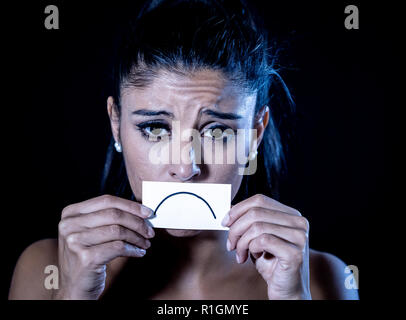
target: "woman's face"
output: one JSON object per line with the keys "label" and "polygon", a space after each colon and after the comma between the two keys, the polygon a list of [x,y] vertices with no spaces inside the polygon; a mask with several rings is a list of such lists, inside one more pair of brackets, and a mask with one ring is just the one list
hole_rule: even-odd
{"label": "woman's face", "polygon": [[[119,117],[112,98],[108,98],[108,111],[115,140],[121,142],[129,182],[136,199],[141,200],[142,181],[189,182],[232,184],[232,199],[240,187],[243,176],[238,173],[242,165],[236,160],[227,162],[227,150],[238,140],[230,133],[245,128],[244,150],[246,157],[250,151],[252,129],[257,129],[258,143],[262,137],[266,121],[261,118],[255,118],[256,94],[248,94],[225,79],[221,72],[213,70],[201,70],[187,76],[162,71],[148,86],[141,88],[128,88],[121,91],[121,112]],[[174,236],[191,236],[200,232],[195,230],[184,230],[166,229],[168,233]],[[219,162],[219,146],[224,151]],[[196,142],[200,136],[200,146]],[[159,156],[160,164],[156,160]]]}

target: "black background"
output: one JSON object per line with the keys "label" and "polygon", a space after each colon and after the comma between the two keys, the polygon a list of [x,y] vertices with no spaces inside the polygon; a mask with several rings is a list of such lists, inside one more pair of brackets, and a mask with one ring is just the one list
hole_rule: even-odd
{"label": "black background", "polygon": [[[360,298],[373,297],[374,280],[365,275],[372,273],[377,257],[370,249],[376,244],[370,236],[371,221],[384,212],[385,205],[384,194],[387,190],[384,179],[387,174],[384,143],[384,112],[387,104],[386,79],[384,71],[392,58],[394,50],[380,18],[379,5],[363,2],[330,2],[255,1],[265,16],[270,32],[284,42],[283,61],[286,68],[282,74],[295,99],[299,119],[294,140],[289,147],[288,161],[289,171],[282,189],[281,202],[298,209],[310,222],[310,248],[334,253],[346,263],[358,266],[360,273]],[[124,2],[116,1],[106,4],[78,1],[52,1],[60,10],[60,30],[48,30],[44,29],[44,9],[50,2],[37,1],[25,3],[3,12],[6,36],[3,40],[3,75],[6,85],[2,85],[3,121],[3,188],[2,230],[5,237],[3,268],[1,295],[6,299],[14,266],[23,249],[36,240],[57,236],[57,226],[61,211],[66,205],[98,195],[100,177],[110,133],[105,101],[111,92],[110,72],[113,40],[117,24],[131,11],[140,7],[141,1]],[[360,30],[346,30],[344,26],[344,7],[349,4],[357,4],[360,11]]]}

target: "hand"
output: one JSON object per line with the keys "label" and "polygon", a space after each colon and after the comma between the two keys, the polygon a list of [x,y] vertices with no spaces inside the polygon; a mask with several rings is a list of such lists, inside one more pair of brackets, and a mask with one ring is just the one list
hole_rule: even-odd
{"label": "hand", "polygon": [[308,235],[309,225],[307,220],[296,210],[286,206],[264,195],[255,195],[233,206],[222,222],[224,226],[229,226],[227,246],[228,251],[236,249],[236,259],[238,263],[244,263],[248,258],[249,253],[258,271],[267,283],[269,299],[311,299],[309,279],[309,258]]}
{"label": "hand", "polygon": [[65,207],[59,224],[58,247],[58,253],[61,283],[59,291],[54,297],[58,299],[98,299],[105,287],[106,271],[106,264],[115,258],[120,256],[133,257],[141,257],[145,255],[147,249],[151,245],[148,239],[154,237],[154,230],[143,220],[153,213],[152,210],[136,202],[108,195],[105,195]]}

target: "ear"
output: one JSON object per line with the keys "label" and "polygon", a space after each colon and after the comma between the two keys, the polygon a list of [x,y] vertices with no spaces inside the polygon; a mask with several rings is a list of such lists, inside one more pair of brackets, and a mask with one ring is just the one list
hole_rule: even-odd
{"label": "ear", "polygon": [[118,108],[114,101],[113,97],[109,96],[107,100],[107,110],[110,120],[111,127],[113,136],[116,142],[120,142],[119,137],[120,116]]}
{"label": "ear", "polygon": [[265,130],[268,124],[270,115],[269,112],[269,107],[265,104],[258,112],[255,117],[254,122],[254,127],[257,131],[257,146],[259,146],[263,138]]}

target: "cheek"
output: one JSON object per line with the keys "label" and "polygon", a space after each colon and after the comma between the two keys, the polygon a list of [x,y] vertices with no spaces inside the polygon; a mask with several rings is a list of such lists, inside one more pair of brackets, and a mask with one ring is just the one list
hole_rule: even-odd
{"label": "cheek", "polygon": [[232,193],[231,198],[233,199],[237,193],[240,187],[242,180],[243,176],[239,174],[239,165],[235,164],[235,165],[228,164],[220,165],[213,165],[207,165],[208,174],[209,182],[223,184],[231,184],[232,188]]}
{"label": "cheek", "polygon": [[141,189],[142,181],[145,180],[157,181],[161,175],[162,167],[160,166],[154,166],[154,170],[151,170],[151,162],[149,158],[149,153],[150,149],[153,144],[149,142],[141,135],[139,131],[129,125],[123,123],[120,129],[120,135],[123,147],[123,155],[125,163],[127,175],[132,189],[137,199],[141,199]]}

